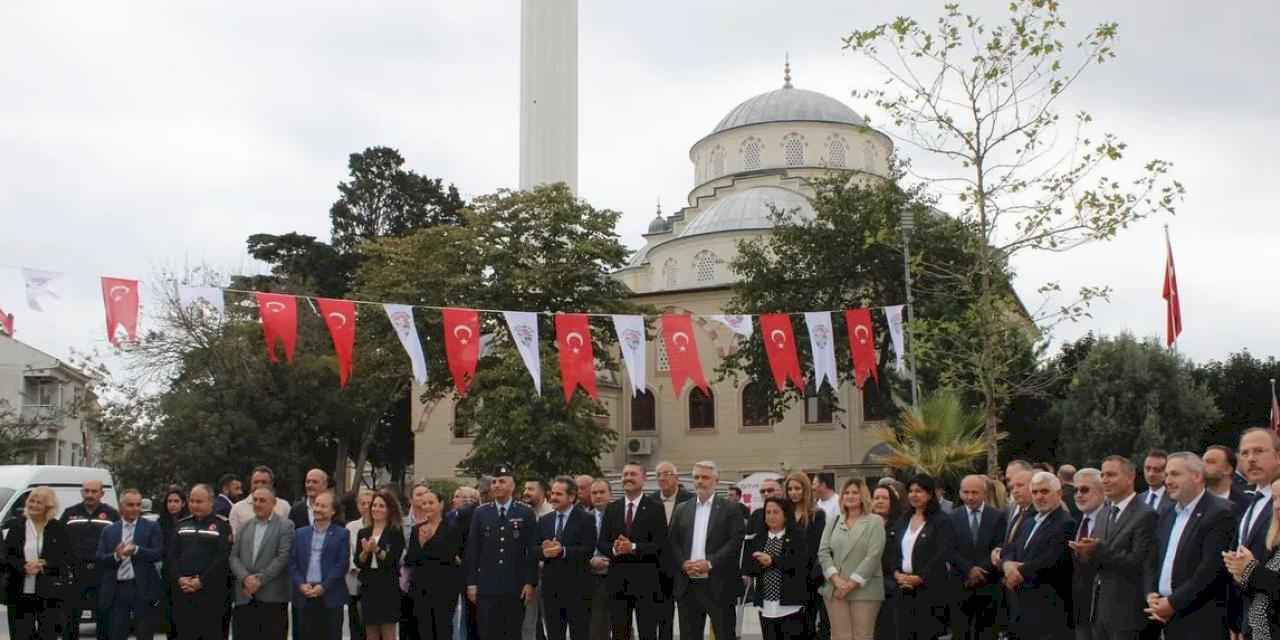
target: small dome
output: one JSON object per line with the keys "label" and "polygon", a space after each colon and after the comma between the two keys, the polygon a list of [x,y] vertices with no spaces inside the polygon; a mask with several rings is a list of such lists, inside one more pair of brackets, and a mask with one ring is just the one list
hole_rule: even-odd
{"label": "small dome", "polygon": [[766,186],[752,188],[732,194],[717,202],[694,218],[681,232],[680,238],[725,231],[761,229],[771,229],[773,224],[770,218],[774,208],[788,212],[796,210],[796,215],[805,220],[816,219],[816,213],[808,199],[802,194],[780,187]]}
{"label": "small dome", "polygon": [[738,105],[727,114],[712,131],[711,135],[737,127],[772,122],[787,122],[800,121],[823,122],[866,126],[865,120],[844,103],[822,93],[788,87],[755,96]]}
{"label": "small dome", "polygon": [[659,213],[649,224],[647,233],[652,234],[665,233],[671,231],[671,223]]}

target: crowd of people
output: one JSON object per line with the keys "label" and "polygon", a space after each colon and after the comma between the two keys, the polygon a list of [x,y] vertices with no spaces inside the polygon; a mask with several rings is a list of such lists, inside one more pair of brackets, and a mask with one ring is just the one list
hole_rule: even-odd
{"label": "crowd of people", "polygon": [[81,502],[62,512],[50,488],[32,489],[22,519],[4,536],[2,575],[11,638],[77,638],[82,610],[94,610],[99,638],[114,640],[166,631],[174,639],[340,639],[345,615],[352,638],[433,640],[665,640],[704,637],[708,625],[717,640],[739,639],[745,602],[754,605],[764,640],[923,640],[949,634],[957,640],[1033,639],[1124,640],[1270,640],[1279,629],[1280,552],[1280,435],[1260,428],[1244,431],[1236,448],[1216,444],[1203,453],[1147,451],[1140,467],[1145,490],[1138,492],[1139,466],[1121,455],[1107,456],[1096,469],[1012,460],[1000,478],[972,474],[961,479],[955,504],[934,478],[845,480],[837,490],[830,475],[797,473],[761,482],[759,508],[748,510],[737,487],[723,493],[715,461],[696,462],[689,491],[670,462],[656,465],[657,492],[644,492],[649,470],[635,463],[623,467],[620,498],[606,479],[584,476],[525,481],[518,499],[512,467],[501,464],[477,484],[445,496],[421,481],[402,494],[390,488],[359,490],[337,500],[325,472],[313,468],[304,479],[305,497],[293,505],[276,496],[274,473],[265,467],[254,468],[244,497],[237,477],[165,492],[157,522],[141,517],[142,496],[134,489],[119,492],[119,512],[104,503],[101,483],[85,482]]}

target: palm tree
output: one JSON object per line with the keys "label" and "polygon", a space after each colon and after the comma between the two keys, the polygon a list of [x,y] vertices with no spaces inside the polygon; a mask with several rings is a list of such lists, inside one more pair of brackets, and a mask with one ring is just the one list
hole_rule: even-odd
{"label": "palm tree", "polygon": [[[967,407],[958,393],[949,389],[942,389],[924,398],[917,410],[898,400],[900,411],[900,425],[880,428],[878,435],[891,452],[877,457],[878,461],[896,470],[928,474],[936,478],[953,478],[972,470],[976,462],[986,454],[986,442],[983,438],[984,415]],[[1002,439],[1008,434],[1001,433],[998,437]]]}

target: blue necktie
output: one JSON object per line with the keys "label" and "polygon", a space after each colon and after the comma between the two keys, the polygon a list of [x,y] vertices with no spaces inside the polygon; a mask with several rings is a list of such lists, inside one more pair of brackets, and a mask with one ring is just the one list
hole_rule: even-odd
{"label": "blue necktie", "polygon": [[564,518],[564,513],[557,514],[557,520],[555,532],[555,537],[558,541],[562,534]]}

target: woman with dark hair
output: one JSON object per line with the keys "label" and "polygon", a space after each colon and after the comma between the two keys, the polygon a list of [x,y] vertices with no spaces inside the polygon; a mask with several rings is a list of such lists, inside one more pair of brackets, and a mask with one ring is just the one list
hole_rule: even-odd
{"label": "woman with dark hair", "polygon": [[173,640],[178,637],[176,625],[172,613],[173,592],[167,586],[177,580],[172,573],[173,563],[168,554],[173,547],[178,522],[189,515],[186,499],[186,492],[178,485],[170,485],[163,496],[158,521],[162,534],[163,544],[163,558],[161,569],[163,583],[166,587],[162,589],[162,618],[168,624],[167,638]]}
{"label": "woman with dark hair", "polygon": [[443,494],[430,489],[423,502],[426,518],[414,525],[410,535],[404,563],[411,572],[409,593],[414,603],[414,618],[418,624],[418,640],[448,640],[452,637],[453,617],[464,583],[461,559],[466,534],[457,518],[445,518],[446,503]]}
{"label": "woman with dark hair", "polygon": [[826,513],[817,506],[811,482],[807,474],[797,471],[787,475],[785,479],[785,493],[794,510],[795,523],[804,530],[811,570],[809,585],[810,600],[806,608],[806,630],[809,636],[816,637],[819,623],[830,632],[830,621],[818,590],[826,583],[818,559],[818,549],[826,523]]}
{"label": "woman with dark hair", "polygon": [[898,544],[897,527],[902,511],[902,503],[900,496],[891,484],[880,484],[872,491],[871,512],[883,519],[885,536],[884,549],[881,559],[884,600],[876,620],[874,636],[876,640],[898,640],[897,610],[898,590],[893,568],[895,555],[894,550]]}
{"label": "woman with dark hair", "polygon": [[396,626],[401,616],[399,583],[400,563],[405,546],[399,502],[391,492],[383,489],[376,492],[370,501],[369,512],[370,525],[361,529],[353,551],[355,563],[360,569],[362,616],[368,640],[391,640],[397,636]]}
{"label": "woman with dark hair", "polygon": [[946,632],[947,610],[953,591],[946,561],[952,531],[936,498],[936,483],[932,477],[922,474],[914,477],[907,485],[908,510],[896,527],[897,542],[885,554],[893,556],[892,570],[898,593],[898,613],[899,637],[915,640],[926,640],[937,637]]}
{"label": "woman with dark hair", "polygon": [[756,577],[756,585],[754,603],[758,609],[763,640],[786,640],[808,638],[806,608],[809,604],[809,582],[812,560],[808,557],[809,546],[805,538],[805,530],[796,523],[791,501],[777,496],[766,498],[763,508],[766,532],[750,541],[746,550],[749,560],[743,564],[745,572]]}

